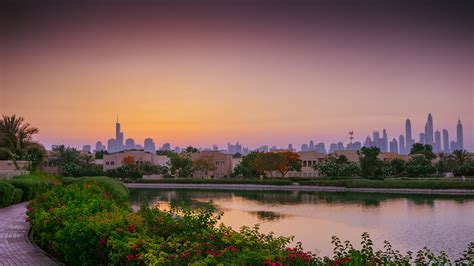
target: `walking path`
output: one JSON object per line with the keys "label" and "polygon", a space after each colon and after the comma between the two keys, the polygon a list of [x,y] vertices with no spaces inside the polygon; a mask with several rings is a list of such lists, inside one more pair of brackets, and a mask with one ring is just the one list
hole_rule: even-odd
{"label": "walking path", "polygon": [[30,241],[28,237],[28,233],[29,225],[26,221],[26,203],[19,203],[6,208],[0,208],[0,265],[56,265],[56,263],[49,258],[44,252]]}
{"label": "walking path", "polygon": [[162,183],[128,183],[124,184],[129,188],[170,189],[211,189],[234,190],[246,190],[291,191],[302,191],[325,192],[357,192],[380,193],[412,194],[425,194],[448,195],[474,195],[474,189],[405,189],[383,188],[351,188],[328,186],[316,186],[294,185],[264,185],[242,184],[184,184]]}

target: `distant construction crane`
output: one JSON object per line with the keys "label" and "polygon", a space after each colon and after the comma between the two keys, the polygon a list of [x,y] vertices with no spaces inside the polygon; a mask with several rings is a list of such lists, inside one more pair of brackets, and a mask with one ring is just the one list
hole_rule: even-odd
{"label": "distant construction crane", "polygon": [[349,136],[350,142],[352,144],[354,137],[353,138],[354,132],[352,131],[349,132],[350,138]]}

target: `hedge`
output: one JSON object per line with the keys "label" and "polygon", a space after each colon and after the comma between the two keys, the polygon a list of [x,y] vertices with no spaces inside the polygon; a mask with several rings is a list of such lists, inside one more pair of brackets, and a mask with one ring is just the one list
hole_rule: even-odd
{"label": "hedge", "polygon": [[128,202],[129,192],[127,187],[122,183],[111,178],[102,176],[98,176],[94,177],[87,177],[67,179],[65,184],[78,184],[82,185],[89,184],[96,184],[106,190],[110,197],[116,201],[122,203]]}
{"label": "hedge", "polygon": [[458,180],[406,180],[402,179],[394,180],[379,180],[357,179],[348,179],[344,180],[317,180],[302,182],[299,183],[302,185],[325,186],[332,186],[352,188],[395,188],[404,189],[402,188],[411,189],[474,189],[474,181],[467,181],[463,182]]}
{"label": "hedge", "polygon": [[141,179],[133,181],[136,183],[159,183],[182,184],[246,184],[267,185],[292,185],[294,181],[286,179],[266,179],[262,180],[256,179],[196,179],[184,178],[182,179],[167,179],[149,180]]}
{"label": "hedge", "polygon": [[5,181],[0,181],[0,207],[5,207],[10,206],[13,202],[14,198],[14,194],[15,188],[14,186]]}
{"label": "hedge", "polygon": [[51,182],[39,176],[31,175],[26,175],[22,176],[18,176],[8,181],[11,184],[16,188],[23,190],[22,201],[27,201],[31,200],[35,196],[44,193],[49,190],[52,186]]}
{"label": "hedge", "polygon": [[22,202],[23,190],[19,189],[20,188],[16,188],[14,189],[13,198],[13,204],[19,203]]}

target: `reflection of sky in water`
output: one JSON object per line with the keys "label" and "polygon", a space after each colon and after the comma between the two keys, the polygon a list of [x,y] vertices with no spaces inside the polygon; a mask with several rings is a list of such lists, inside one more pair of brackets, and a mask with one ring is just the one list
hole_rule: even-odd
{"label": "reflection of sky in water", "polygon": [[369,232],[377,248],[383,248],[383,240],[389,240],[395,249],[402,251],[422,249],[425,245],[436,251],[443,249],[456,258],[458,253],[464,250],[469,242],[474,241],[474,202],[472,198],[431,196],[406,196],[400,195],[382,196],[378,194],[350,193],[319,193],[293,192],[289,193],[275,192],[236,192],[206,191],[132,190],[132,201],[136,206],[138,201],[146,200],[151,204],[159,203],[161,207],[166,207],[171,200],[182,201],[191,206],[199,206],[211,200],[224,214],[222,222],[237,229],[244,225],[249,226],[259,223],[263,232],[274,232],[278,235],[295,235],[295,241],[301,241],[306,249],[316,251],[320,254],[327,255],[332,253],[331,236],[336,235],[343,240],[350,240],[356,248],[360,242],[360,235],[364,232]]}

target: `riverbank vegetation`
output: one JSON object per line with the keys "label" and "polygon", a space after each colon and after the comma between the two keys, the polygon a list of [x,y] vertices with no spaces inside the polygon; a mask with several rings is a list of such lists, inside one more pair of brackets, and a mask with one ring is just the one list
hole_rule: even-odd
{"label": "riverbank vegetation", "polygon": [[[156,265],[317,265],[355,265],[398,264],[407,265],[414,262],[422,264],[443,264],[451,262],[442,251],[438,256],[426,249],[413,253],[402,254],[394,250],[387,241],[383,250],[376,250],[368,234],[362,235],[362,249],[356,249],[348,242],[342,243],[337,237],[333,237],[334,253],[329,257],[320,257],[304,250],[301,243],[292,244],[292,237],[284,237],[260,233],[258,226],[246,227],[236,230],[218,223],[222,213],[218,213],[211,203],[203,207],[192,210],[180,205],[173,205],[168,211],[144,206],[134,213],[128,202],[128,191],[122,184],[106,177],[70,179],[63,183],[54,185],[52,189],[45,193],[37,196],[29,203],[27,215],[31,225],[35,243],[68,265],[101,264]],[[474,243],[472,243],[458,263],[471,263],[474,250]]]}

